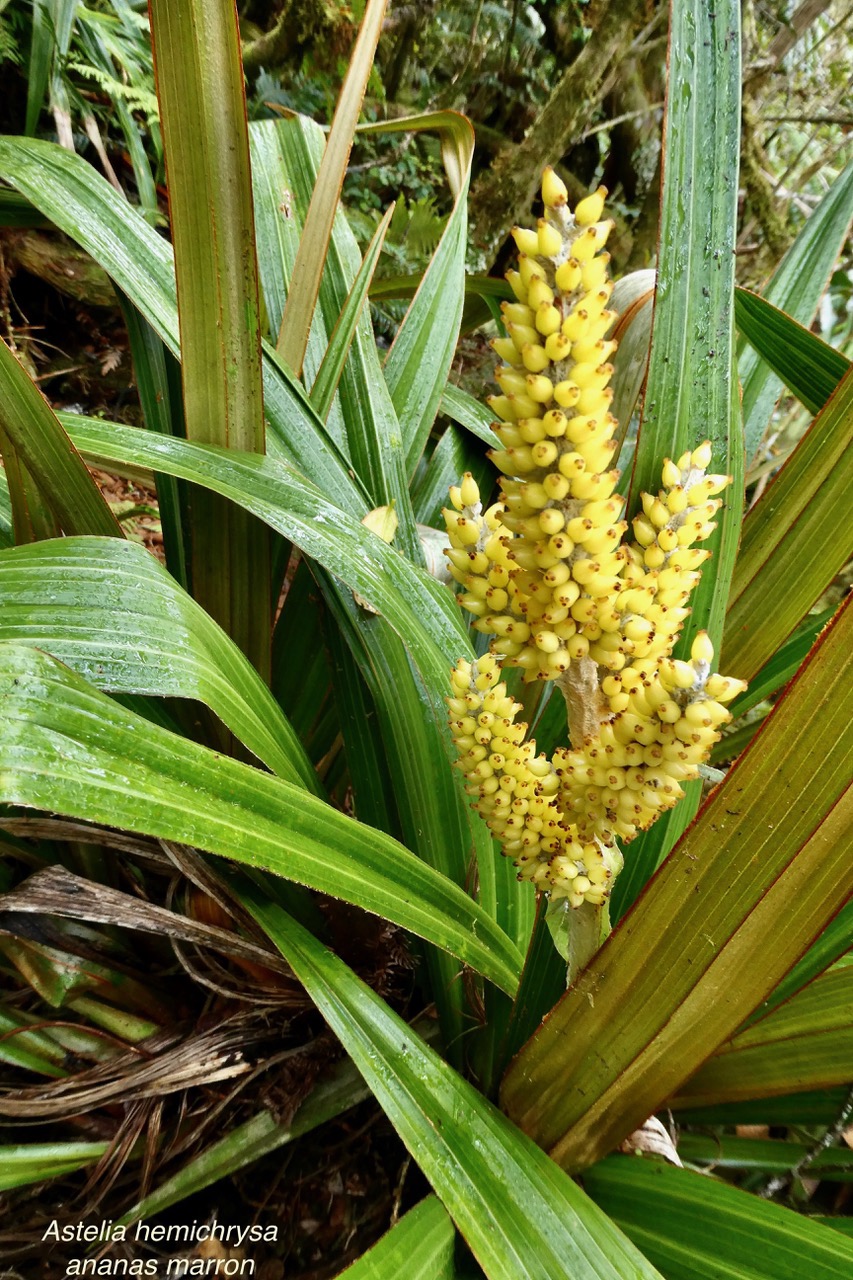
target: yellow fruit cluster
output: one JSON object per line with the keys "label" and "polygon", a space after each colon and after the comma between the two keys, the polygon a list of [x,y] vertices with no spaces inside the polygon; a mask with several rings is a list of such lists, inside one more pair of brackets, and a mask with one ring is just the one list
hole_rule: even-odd
{"label": "yellow fruit cluster", "polygon": [[[492,342],[503,362],[495,375],[502,394],[489,399],[502,448],[490,454],[501,475],[502,499],[483,514],[477,485],[469,473],[450,492],[452,506],[445,510],[450,572],[463,589],[458,598],[490,640],[491,658],[481,660],[473,674],[463,663],[454,674],[452,725],[469,791],[507,854],[517,861],[521,875],[573,903],[600,902],[621,859],[614,840],[631,838],[683,795],[680,783],[696,776],[728,714],[722,704],[745,686],[710,673],[712,650],[704,632],[695,641],[690,664],[670,658],[708,552],[695,547],[711,534],[727,476],[705,474],[712,455],[709,443],[664,464],[659,494],[644,495],[629,538],[612,462],[616,421],[609,412],[612,342],[605,337],[613,322],[605,245],[612,223],[603,220],[604,188],[569,210],[565,186],[547,169],[542,186],[545,213],[536,230],[514,229],[520,267],[507,275],[516,300],[502,305],[507,337]],[[524,680],[555,679],[566,698],[572,747],[548,762],[523,741],[526,726],[513,726],[518,707],[505,695],[495,658],[522,670]],[[501,706],[496,749],[467,730],[473,720],[481,736],[495,724],[480,725],[479,717],[498,714],[477,699],[484,690]]]}
{"label": "yellow fruit cluster", "polygon": [[465,775],[467,792],[474,798],[478,810],[501,845],[504,854],[515,859],[521,878],[532,880],[539,887],[578,906],[585,900],[599,905],[605,900],[613,874],[621,867],[621,856],[615,848],[607,848],[594,836],[583,842],[573,824],[565,820],[560,803],[561,780],[553,765],[525,737],[528,725],[515,722],[521,706],[508,696],[505,683],[500,683],[500,666],[495,656],[487,655],[474,664],[461,659],[451,676],[453,695],[448,701],[451,728],[458,754],[457,765]]}

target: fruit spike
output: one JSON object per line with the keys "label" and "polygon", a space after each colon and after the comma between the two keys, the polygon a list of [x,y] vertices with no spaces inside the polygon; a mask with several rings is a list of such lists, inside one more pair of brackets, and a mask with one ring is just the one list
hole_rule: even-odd
{"label": "fruit spike", "polygon": [[[545,212],[536,230],[514,228],[520,269],[507,275],[516,300],[502,305],[508,336],[492,343],[503,362],[495,374],[502,395],[491,398],[501,447],[490,455],[501,476],[502,499],[483,513],[477,484],[469,473],[450,492],[452,507],[445,510],[450,572],[463,589],[458,600],[476,619],[474,628],[490,637],[490,654],[472,666],[461,661],[453,675],[451,727],[469,795],[523,878],[576,906],[603,903],[622,861],[616,840],[628,841],[683,796],[682,783],[695,778],[729,716],[724,705],[746,686],[711,672],[713,649],[705,632],[694,639],[690,663],[671,659],[708,552],[694,546],[711,536],[727,476],[705,474],[712,454],[708,443],[662,464],[662,487],[657,495],[642,495],[642,511],[627,526],[613,468],[615,418],[610,413],[613,342],[606,337],[616,315],[606,308],[612,290],[604,248],[612,223],[603,219],[604,187],[569,210],[566,187],[550,168],[541,183]],[[500,664],[521,669],[523,680],[554,680],[566,699],[571,745],[545,760],[514,719],[520,709],[499,682]]]}

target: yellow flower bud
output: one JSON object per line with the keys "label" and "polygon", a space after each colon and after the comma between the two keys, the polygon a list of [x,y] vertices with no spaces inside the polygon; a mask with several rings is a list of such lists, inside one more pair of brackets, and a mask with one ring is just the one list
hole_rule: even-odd
{"label": "yellow flower bud", "polygon": [[539,333],[546,337],[558,334],[562,321],[562,315],[558,308],[551,304],[543,303],[539,308],[536,315],[535,326]]}
{"label": "yellow flower bud", "polygon": [[501,359],[514,366],[521,366],[522,362],[521,357],[515,344],[511,338],[496,338],[491,341],[492,348]]}
{"label": "yellow flower bud", "polygon": [[569,358],[571,354],[571,341],[561,332],[554,332],[548,336],[544,345],[550,360],[555,363]]}
{"label": "yellow flower bud", "polygon": [[[534,258],[522,256],[519,261],[519,273],[525,289],[529,291],[530,287],[534,280],[545,280],[545,273],[544,269]],[[521,300],[526,302],[528,295],[526,292]],[[529,232],[528,234],[535,236],[535,232]]]}
{"label": "yellow flower bud", "polygon": [[470,472],[466,472],[463,477],[460,488],[461,498],[463,505],[471,507],[477,505],[480,501],[480,495],[479,488],[473,476]]}
{"label": "yellow flower bud", "polygon": [[533,373],[538,373],[548,367],[550,362],[544,347],[536,343],[526,343],[521,350],[521,354],[524,367]]}
{"label": "yellow flower bud", "polygon": [[714,649],[711,640],[706,631],[701,631],[696,634],[691,646],[691,658],[694,663],[710,665],[714,657]]}
{"label": "yellow flower bud", "polygon": [[562,334],[573,343],[588,336],[590,329],[590,319],[589,314],[583,307],[577,307],[564,320],[561,329]]}
{"label": "yellow flower bud", "polygon": [[712,453],[712,447],[710,441],[706,441],[694,450],[690,456],[690,461],[694,467],[705,470],[711,461]]}
{"label": "yellow flower bud", "polygon": [[522,278],[520,272],[511,270],[506,273],[505,277],[519,303],[526,305],[527,301],[527,287]]}
{"label": "yellow flower bud", "polygon": [[544,415],[542,420],[546,433],[553,438],[557,438],[562,437],[565,433],[568,419],[559,409],[551,409]]}
{"label": "yellow flower bud", "polygon": [[718,702],[724,703],[730,701],[736,696],[745,691],[748,686],[746,682],[716,674],[712,674],[708,679],[705,686],[707,693]]}
{"label": "yellow flower bud", "polygon": [[[523,441],[530,444],[535,444],[541,441],[545,438],[546,432],[542,418],[527,418],[518,420],[517,427]],[[538,375],[527,375],[533,377]]]}
{"label": "yellow flower bud", "polygon": [[569,294],[575,291],[581,283],[581,263],[575,259],[569,258],[557,268],[555,275],[555,281],[558,289],[565,294]]}
{"label": "yellow flower bud", "polygon": [[553,384],[549,378],[541,374],[529,374],[526,379],[526,394],[537,403],[548,404],[553,397]]}
{"label": "yellow flower bud", "polygon": [[584,227],[599,221],[603,212],[607,189],[601,185],[592,195],[586,197],[579,202],[575,210],[575,221],[579,226]]}
{"label": "yellow flower bud", "polygon": [[537,344],[539,336],[537,330],[532,326],[509,324],[508,329],[509,335],[518,352],[522,352],[525,345]]}
{"label": "yellow flower bud", "polygon": [[570,380],[565,380],[556,384],[554,391],[554,397],[558,404],[564,409],[571,408],[577,404],[580,398],[580,394],[581,390],[576,383]]}
{"label": "yellow flower bud", "polygon": [[[577,402],[577,409],[580,414],[593,415],[606,415],[613,397],[613,391],[610,387],[603,388],[593,385],[582,390]],[[608,378],[613,371],[608,366],[604,367],[609,369]]]}
{"label": "yellow flower bud", "polygon": [[510,231],[520,253],[529,257],[535,257],[539,252],[539,242],[537,233],[531,230],[516,226]]}
{"label": "yellow flower bud", "polygon": [[563,238],[559,231],[544,219],[539,219],[537,226],[538,254],[545,257],[554,257],[563,249]]}
{"label": "yellow flower bud", "polygon": [[662,469],[662,479],[664,487],[668,488],[672,488],[681,484],[681,478],[682,474],[680,470],[673,461],[667,458],[664,461]]}
{"label": "yellow flower bud", "polygon": [[541,190],[543,202],[547,208],[556,208],[564,206],[568,199],[568,192],[566,186],[551,166],[547,166],[543,173]]}
{"label": "yellow flower bud", "polygon": [[499,366],[495,372],[495,378],[504,393],[509,396],[527,395],[527,374],[520,369],[516,369],[508,366]]}
{"label": "yellow flower bud", "polygon": [[[612,840],[632,838],[682,795],[680,783],[696,776],[729,714],[723,704],[742,690],[743,683],[708,673],[713,656],[707,636],[697,636],[687,664],[669,656],[689,611],[688,598],[708,553],[691,545],[709,536],[727,477],[704,475],[711,453],[706,445],[662,465],[662,493],[642,496],[643,511],[633,522],[634,543],[625,544],[612,460],[616,422],[609,411],[611,292],[603,246],[612,224],[602,220],[601,191],[581,204],[576,225],[565,212],[540,220],[536,232],[515,229],[522,254],[518,270],[507,277],[518,301],[502,304],[509,336],[493,344],[506,363],[495,374],[503,395],[489,398],[501,447],[490,455],[502,474],[502,501],[480,515],[480,493],[470,473],[451,489],[446,518],[450,575],[463,587],[458,600],[474,617],[473,628],[490,638],[490,652],[520,669],[523,680],[572,678],[573,668],[584,659],[597,680],[600,729],[577,750],[558,750],[551,762],[537,754],[500,679],[495,655],[456,669],[447,706],[465,788],[521,877],[575,906],[604,902],[622,857]],[[560,226],[582,228],[571,245],[572,255],[554,271],[555,296],[548,259],[567,252]],[[563,185],[547,173],[543,183],[556,211],[564,207]]]}
{"label": "yellow flower bud", "polygon": [[581,276],[581,287],[586,291],[594,293],[601,289],[608,277],[608,270],[611,258],[609,254],[605,253],[591,259],[583,265]]}

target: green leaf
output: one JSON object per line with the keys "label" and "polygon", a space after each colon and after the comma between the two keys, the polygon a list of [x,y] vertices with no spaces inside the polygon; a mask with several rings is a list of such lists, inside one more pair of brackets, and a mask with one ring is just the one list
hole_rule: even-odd
{"label": "green leaf", "polygon": [[5,713],[0,725],[0,799],[188,844],[265,870],[362,906],[452,951],[511,993],[516,985],[521,957],[503,933],[463,891],[438,875],[397,842],[346,817],[307,792],[151,725],[124,709],[48,656],[16,644],[0,645],[0,675]]}
{"label": "green leaf", "polygon": [[640,1280],[657,1274],[592,1205],[576,1185],[490,1103],[429,1048],[365,983],[281,910],[257,896],[246,903],[288,962],[349,1054],[465,1238],[490,1280],[548,1280],[571,1273],[573,1280]]}
{"label": "green leaf", "polygon": [[0,431],[6,437],[34,480],[44,501],[48,503],[66,534],[88,533],[121,538],[121,530],[99,490],[44,397],[31,380],[5,342],[0,340]]}
{"label": "green leaf", "polygon": [[319,615],[322,608],[307,562],[302,560],[298,566],[286,594],[276,626],[273,643],[273,693],[309,754],[315,762],[325,755],[325,749],[313,752],[313,740],[326,704],[331,697],[330,684],[331,673],[324,647]]}
{"label": "green leaf", "polygon": [[338,384],[351,346],[367,295],[368,288],[379,259],[394,206],[391,206],[381,220],[370,243],[334,330],[311,388],[310,398],[319,415],[325,419],[329,414]]}
{"label": "green leaf", "polygon": [[[843,247],[853,214],[853,163],[836,180],[806,221],[763,292],[764,299],[804,326],[810,325],[832,270]],[[775,375],[753,347],[747,346],[738,355],[738,367],[742,385],[742,407],[747,461],[755,455],[782,389],[783,379]],[[757,341],[764,341],[763,327],[756,334]],[[784,373],[788,376],[792,366],[786,365]]]}
{"label": "green leaf", "polygon": [[853,966],[844,965],[818,977],[782,1005],[738,1033],[724,1045],[682,1086],[670,1106],[700,1106],[853,1083]]}
{"label": "green leaf", "polygon": [[448,384],[444,389],[441,402],[441,411],[493,448],[501,448],[500,441],[491,428],[495,418],[490,410],[465,392],[452,384]]}
{"label": "green leaf", "polygon": [[[675,458],[708,438],[714,447],[713,470],[733,475],[720,534],[711,542],[715,555],[713,574],[705,573],[700,605],[694,600],[690,631],[707,628],[717,643],[727,584],[735,554],[743,487],[743,457],[734,351],[733,301],[740,123],[740,8],[729,0],[710,9],[700,0],[682,0],[672,5],[665,130],[658,271],[647,387],[628,501],[629,516],[639,507],[639,492],[657,493],[663,457]],[[710,595],[709,583],[720,582]]]}
{"label": "green leaf", "polygon": [[341,627],[324,611],[323,635],[334,675],[333,692],[347,764],[347,785],[352,794],[352,811],[358,819],[398,837],[400,833],[399,821],[376,708],[349,645],[348,618]]}
{"label": "green leaf", "polygon": [[470,647],[452,594],[386,544],[359,521],[346,514],[286,464],[261,457],[163,437],[95,419],[80,419],[72,435],[86,455],[151,467],[206,486],[245,507],[342,580],[388,620],[409,647],[418,666],[430,676],[433,687],[444,689],[450,664]]}
{"label": "green leaf", "polygon": [[387,0],[367,0],[362,23],[349,63],[306,218],[276,347],[281,357],[298,376],[301,372],[312,318],[316,304],[334,220],[352,146],[354,133],[382,27]]}
{"label": "green leaf", "polygon": [[341,1280],[395,1280],[404,1273],[408,1280],[454,1280],[456,1273],[454,1265],[454,1251],[456,1234],[452,1221],[437,1198],[429,1196],[406,1214],[364,1255],[339,1275]]}
{"label": "green leaf", "polygon": [[78,0],[35,0],[33,8],[32,35],[28,71],[25,134],[35,133],[48,89],[50,84],[50,107],[56,106],[57,90],[61,84],[59,63],[67,57],[73,28],[77,19]]}
{"label": "green leaf", "polygon": [[853,1266],[853,1242],[797,1213],[701,1174],[645,1160],[614,1156],[586,1172],[583,1183],[593,1197],[670,1280],[803,1280],[836,1280]]}
{"label": "green leaf", "polygon": [[143,547],[118,539],[67,538],[6,551],[0,555],[0,640],[23,642],[42,648],[101,688],[114,692],[198,699],[214,711],[227,726],[273,773],[320,796],[323,791],[300,743],[263,681],[229,638]]}
{"label": "green leaf", "polygon": [[21,460],[6,432],[0,426],[0,451],[5,487],[5,495],[9,503],[13,544],[23,544],[61,535],[61,526],[47,503],[42,499],[38,486]]}
{"label": "green leaf", "polygon": [[735,301],[735,313],[738,326],[756,350],[796,397],[814,414],[821,409],[837,385],[850,368],[850,361],[784,312],[755,294],[739,288]]}
{"label": "green leaf", "polygon": [[14,540],[12,534],[12,508],[6,472],[0,469],[0,547],[5,547],[13,544]]}
{"label": "green leaf", "polygon": [[[732,583],[720,669],[747,680],[769,660],[853,553],[853,528],[849,520],[849,495],[853,479],[853,375],[852,368],[815,420],[791,457],[744,520],[742,543]],[[773,609],[765,607],[768,600],[773,600]]]}
{"label": "green leaf", "polygon": [[830,923],[817,940],[768,998],[755,1012],[751,1021],[763,1016],[797,992],[815,977],[826,970],[837,960],[853,949],[853,901],[847,903]]}
{"label": "green leaf", "polygon": [[[404,447],[396,414],[382,371],[368,311],[362,311],[339,384],[338,399],[350,463],[371,496],[370,507],[394,502],[399,522],[396,544],[416,563],[421,563],[421,551],[409,498]],[[323,130],[312,121],[300,117],[273,125],[279,156],[270,145],[263,149],[265,161],[288,176],[285,183],[292,194],[292,218],[297,221],[300,210],[311,202],[324,152]],[[338,324],[362,262],[357,242],[341,210],[335,219],[326,255],[315,322],[322,321],[322,332],[331,333]],[[290,264],[283,259],[282,270],[287,274]],[[271,183],[267,180],[267,199]]]}
{"label": "green leaf", "polygon": [[[175,253],[186,438],[230,449],[264,453],[265,440],[258,285],[242,60],[236,8],[211,0],[154,0],[151,6],[151,26],[168,183],[171,228]],[[193,597],[225,629],[264,677],[269,675],[271,625],[269,535],[247,513],[205,490],[193,493],[189,508]]]}
{"label": "green leaf", "polygon": [[758,1139],[716,1134],[712,1136],[693,1133],[681,1133],[678,1140],[678,1154],[683,1161],[690,1164],[704,1164],[723,1169],[756,1170],[772,1175],[795,1171],[802,1161],[808,1164],[808,1176],[823,1179],[846,1181],[853,1180],[853,1151],[847,1147],[832,1147],[814,1152],[814,1145],[770,1139]]}
{"label": "green leaf", "polygon": [[61,1043],[42,1028],[41,1019],[37,1027],[30,1027],[30,1023],[38,1020],[32,1015],[23,1014],[20,1010],[0,1006],[0,1062],[28,1071],[59,1079],[65,1075],[66,1050]]}
{"label": "green leaf", "polygon": [[785,1127],[798,1126],[815,1126],[828,1127],[837,1122],[848,1102],[849,1090],[844,1087],[830,1090],[808,1091],[775,1097],[752,1099],[746,1102],[730,1102],[709,1107],[687,1107],[679,1111],[679,1123],[704,1127],[756,1124]]}
{"label": "green leaf", "polygon": [[262,454],[264,448],[257,279],[243,77],[236,10],[208,0],[182,0],[178,4],[155,0],[150,11],[169,191],[170,220],[175,251],[187,438]]}
{"label": "green leaf", "polygon": [[406,453],[408,474],[413,475],[429,436],[455,354],[465,294],[465,258],[467,243],[467,193],[474,147],[474,131],[470,123],[456,112],[440,111],[381,123],[381,133],[429,129],[438,131],[454,197],[454,206],[440,241],[396,335],[385,363],[385,375],[399,420]]}
{"label": "green leaf", "polygon": [[[469,805],[454,770],[449,767],[444,697],[447,675],[425,678],[423,666],[415,670],[400,633],[395,635],[384,619],[367,614],[354,602],[352,593],[335,585],[324,572],[314,569],[338,625],[373,699],[384,744],[384,752],[405,843],[450,882],[468,887],[473,862],[479,867],[495,856],[489,830]],[[461,1065],[467,1020],[465,990],[459,966],[445,953],[428,948],[424,959],[449,1055]]]}
{"label": "green leaf", "polygon": [[17,1146],[0,1146],[0,1192],[67,1175],[96,1162],[108,1151],[110,1143],[105,1142],[71,1142],[67,1143],[33,1143]]}
{"label": "green leaf", "polygon": [[450,486],[458,484],[461,476],[467,471],[471,471],[483,496],[490,493],[494,485],[494,468],[483,456],[481,448],[466,435],[451,424],[446,428],[428,461],[421,466],[412,487],[412,498],[418,522],[436,528],[441,528],[441,510],[448,506]]}
{"label": "green leaf", "polygon": [[[119,300],[129,339],[138,394],[146,428],[167,435],[185,437],[185,431],[179,365],[163,341],[135,307],[119,292]],[[186,497],[175,478],[161,474],[154,476],[167,567],[172,575],[187,590],[190,583],[186,542]]]}
{"label": "green leaf", "polygon": [[[348,617],[350,645],[382,718],[387,760],[392,770],[406,843],[456,884],[466,884],[472,859],[493,858],[490,832],[471,808],[456,772],[448,768],[450,747],[444,700],[449,672],[459,655],[472,652],[452,594],[343,512],[283,464],[235,452],[225,452],[89,419],[79,425],[74,435],[86,452],[170,472],[213,488],[250,509],[351,589],[324,581],[323,590],[338,615],[339,626]],[[433,986],[434,997],[444,1013],[443,1026],[461,1054],[463,987],[454,971],[442,970],[442,981]],[[385,618],[372,617],[353,603],[353,589]]]}
{"label": "green leaf", "polygon": [[661,1105],[770,993],[853,892],[853,869],[845,837],[853,798],[848,762],[853,748],[853,688],[846,674],[847,657],[853,645],[853,607],[846,607],[823,634],[796,680],[790,685],[744,756],[737,762],[633,908],[512,1065],[504,1081],[503,1098],[508,1113],[567,1167],[584,1167],[611,1149]]}
{"label": "green leaf", "polygon": [[[659,257],[647,383],[627,502],[629,517],[639,508],[641,492],[659,492],[663,458],[676,458],[708,439],[713,444],[712,472],[732,475],[714,535],[704,544],[713,556],[690,600],[691,614],[684,628],[674,656],[686,658],[697,630],[705,629],[719,650],[729,584],[738,547],[744,492],[744,452],[734,349],[733,305],[740,123],[740,6],[732,0],[709,7],[703,0],[680,0],[672,5],[663,159]],[[623,911],[676,842],[698,809],[702,789],[696,783],[686,785],[684,798],[636,841],[630,871],[623,875],[616,908]]]}

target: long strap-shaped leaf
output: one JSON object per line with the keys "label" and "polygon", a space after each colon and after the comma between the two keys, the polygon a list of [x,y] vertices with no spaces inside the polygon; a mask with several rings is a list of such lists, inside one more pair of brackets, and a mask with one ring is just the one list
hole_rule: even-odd
{"label": "long strap-shaped leaf", "polygon": [[813,413],[818,413],[852,364],[845,356],[802,325],[755,293],[739,288],[736,292],[735,312],[738,325],[759,353],[795,396]]}
{"label": "long strap-shaped leaf", "polygon": [[364,18],[349,64],[305,222],[305,229],[295,263],[291,284],[276,346],[281,357],[297,375],[301,374],[313,314],[320,288],[320,281],[357,122],[380,34],[387,0],[367,0]]}
{"label": "long strap-shaped leaf", "polygon": [[627,916],[511,1066],[504,1081],[503,1099],[509,1113],[567,1167],[586,1166],[615,1146],[671,1095],[768,995],[853,892],[853,862],[849,855],[849,763],[853,747],[853,688],[849,679],[849,656],[853,643],[853,608],[849,603],[818,641],[806,663],[751,744]]}
{"label": "long strap-shaped leaf", "polygon": [[[363,312],[356,327],[348,359],[343,368],[337,400],[345,433],[345,444],[354,469],[371,495],[372,505],[395,504],[399,523],[396,542],[415,563],[421,562],[421,551],[410,503],[404,446],[396,413],[382,371],[369,313]],[[291,194],[291,222],[297,223],[320,185],[325,157],[323,131],[314,122],[301,117],[293,120],[253,125],[253,134],[267,133],[266,145],[255,145],[255,156],[274,171],[260,173],[265,202],[273,198],[278,211],[279,201],[274,194],[274,185],[281,186],[282,177]],[[361,251],[342,211],[333,221],[331,236],[326,249],[314,328],[330,334],[338,324],[361,264]],[[282,238],[279,269],[286,278],[290,276],[293,237]],[[299,250],[311,233],[306,220]],[[269,131],[274,131],[276,146],[270,146]],[[270,181],[281,170],[278,184]]]}
{"label": "long strap-shaped leaf", "polygon": [[670,16],[669,53],[658,270],[650,356],[644,407],[628,500],[629,515],[639,506],[639,492],[656,493],[660,487],[661,459],[674,458],[708,438],[714,446],[714,471],[728,472],[734,477],[722,526],[722,544],[715,545],[714,579],[721,579],[716,596],[702,600],[696,627],[710,625],[712,636],[721,627],[725,588],[735,553],[743,486],[743,454],[734,353],[734,249],[737,221],[738,165],[740,138],[740,9],[733,0],[709,7],[703,0],[672,0]]}
{"label": "long strap-shaped leaf", "polygon": [[456,1235],[452,1221],[438,1199],[432,1196],[423,1200],[388,1231],[377,1244],[342,1273],[339,1280],[397,1280],[400,1274],[405,1274],[408,1280],[455,1280],[454,1254]]}
{"label": "long strap-shaped leaf", "polygon": [[86,533],[123,537],[121,529],[85,465],[60,425],[49,405],[4,341],[0,341],[0,431],[35,483],[42,498],[50,507],[62,528],[69,534]]}
{"label": "long strap-shaped leaf", "polygon": [[242,899],[282,952],[344,1046],[467,1241],[490,1280],[550,1280],[569,1275],[575,1280],[643,1280],[658,1274],[591,1203],[579,1188],[472,1086],[436,1055],[371,989],[282,910],[256,894]]}
{"label": "long strap-shaped leaf", "polygon": [[[259,301],[243,73],[236,6],[226,0],[152,0],[151,15],[157,87],[163,132],[180,325],[185,428],[188,439],[256,453],[265,452]],[[193,595],[267,678],[270,660],[271,600],[268,532],[245,512],[204,489],[193,493],[189,506]]]}
{"label": "long strap-shaped leaf", "polygon": [[475,138],[470,122],[456,112],[444,111],[383,123],[364,131],[398,132],[427,128],[439,130],[443,157],[450,179],[455,203],[441,239],[402,322],[385,362],[385,374],[400,424],[409,475],[414,474],[426,444],[444,390],[456,348],[465,294],[465,259],[467,244],[467,196]]}
{"label": "long strap-shaped leaf", "polygon": [[[712,470],[732,475],[717,530],[705,545],[713,557],[691,599],[691,616],[685,626],[676,657],[687,657],[694,632],[704,627],[719,649],[729,584],[736,555],[743,506],[744,457],[734,352],[733,298],[740,128],[740,0],[710,5],[704,0],[671,0],[669,51],[658,272],[648,376],[639,438],[628,498],[628,515],[636,513],[640,492],[658,493],[664,457],[676,458],[708,438],[714,446]],[[625,910],[693,818],[701,801],[701,785],[686,784],[684,798],[637,839],[617,887],[616,912]]]}
{"label": "long strap-shaped leaf", "polygon": [[[411,637],[401,638],[384,618],[370,617],[354,601],[351,593],[315,570],[335,620],[372,694],[406,844],[448,880],[464,886],[469,882],[472,864],[486,866],[494,856],[490,834],[458,789],[457,772],[449,767],[445,741],[444,673],[437,679],[426,676],[423,667],[414,672],[406,643],[411,651]],[[464,985],[458,966],[445,952],[428,950],[425,962],[448,1054],[461,1065],[467,1028]]]}
{"label": "long strap-shaped leaf", "polygon": [[[833,1086],[853,1082],[853,968],[848,963],[818,977],[779,1008],[747,1027],[722,1046],[680,1090],[672,1106],[690,1107]],[[847,808],[848,834],[853,823],[853,794]]]}
{"label": "long strap-shaped leaf", "polygon": [[0,1147],[0,1192],[66,1176],[97,1161],[106,1153],[109,1144],[105,1142],[57,1142],[53,1143],[30,1143],[13,1146]]}
{"label": "long strap-shaped leaf", "polygon": [[805,1280],[837,1280],[853,1272],[853,1241],[795,1212],[707,1176],[667,1165],[615,1156],[587,1171],[583,1181],[592,1196],[671,1280]]}
{"label": "long strap-shaped leaf", "polygon": [[231,640],[201,608],[142,547],[120,539],[65,538],[0,553],[0,639],[30,643],[54,655],[101,688],[112,692],[198,699],[206,704],[259,759],[283,779],[321,795],[322,789],[300,743],[263,681]]}
{"label": "long strap-shaped leaf", "polygon": [[0,802],[27,805],[194,846],[277,874],[366,908],[451,951],[511,993],[516,987],[521,958],[509,939],[463,891],[431,869],[393,839],[347,817],[304,790],[183,739],[130,713],[53,659],[25,646],[0,644]]}
{"label": "long strap-shaped leaf", "polygon": [[[802,325],[810,325],[848,233],[853,212],[853,162],[837,179],[807,220],[761,294],[765,300]],[[761,356],[760,349],[753,346],[750,332],[746,331],[750,344],[738,354],[738,367],[742,385],[742,403],[746,457],[750,460],[756,452],[786,378],[797,367],[789,361],[782,370],[773,371]]]}
{"label": "long strap-shaped leaf", "polygon": [[804,956],[752,1017],[750,1025],[787,1000],[818,975],[822,973],[853,949],[853,902],[849,900]]}
{"label": "long strap-shaped leaf", "polygon": [[[853,371],[851,367],[786,464],[744,521],[743,540],[733,581],[722,656],[722,669],[742,678],[749,679],[771,657],[853,553],[853,528],[849,519],[851,486],[853,481]],[[772,611],[765,608],[767,599],[775,602]]]}

